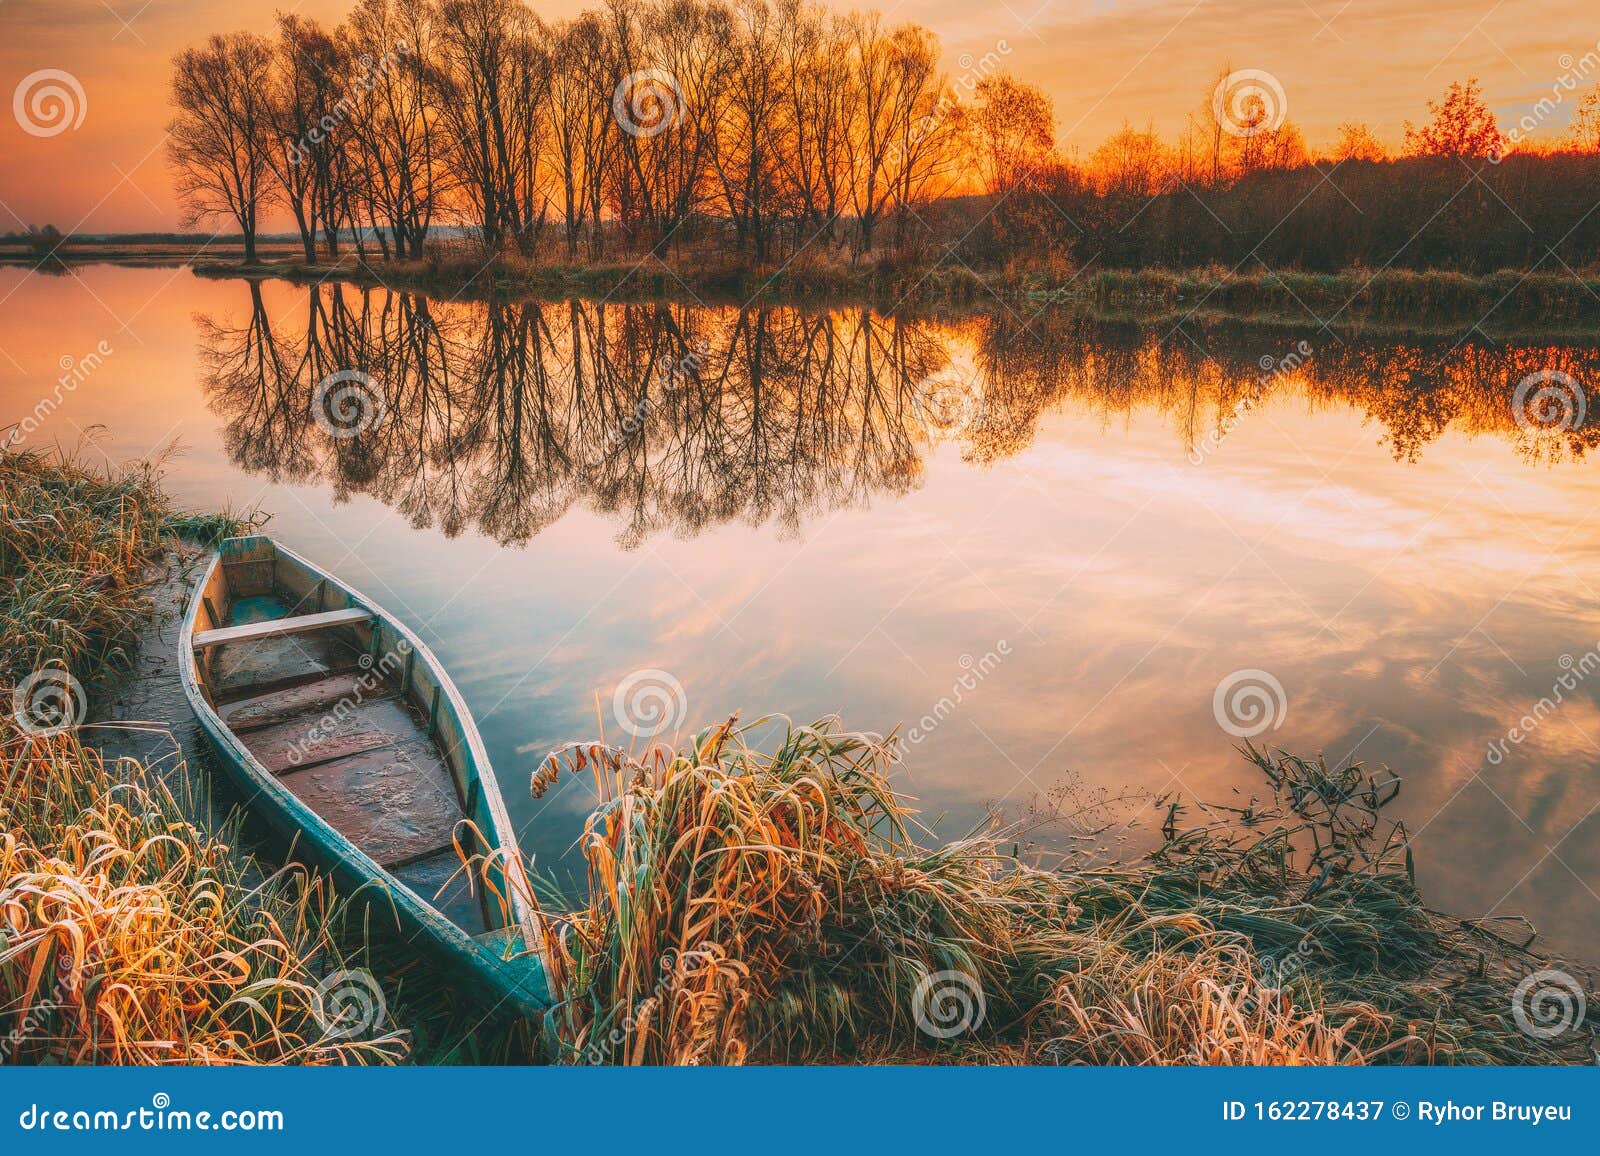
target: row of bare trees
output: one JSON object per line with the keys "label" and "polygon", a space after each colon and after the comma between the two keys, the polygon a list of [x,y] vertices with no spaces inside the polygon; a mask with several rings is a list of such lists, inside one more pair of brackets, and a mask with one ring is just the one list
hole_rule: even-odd
{"label": "row of bare trees", "polygon": [[[935,236],[939,250],[978,266],[1047,254],[1109,265],[1235,262],[1270,241],[1277,259],[1311,269],[1405,261],[1477,269],[1524,263],[1538,254],[1517,239],[1535,213],[1581,262],[1592,249],[1586,217],[1528,191],[1589,181],[1573,155],[1600,151],[1600,87],[1583,97],[1565,154],[1534,157],[1529,142],[1502,133],[1474,80],[1452,85],[1421,126],[1408,126],[1400,165],[1371,166],[1395,158],[1366,125],[1346,123],[1331,150],[1314,156],[1291,120],[1278,79],[1258,70],[1220,70],[1174,144],[1127,123],[1087,157],[1058,153],[1049,97],[999,72],[1000,52],[969,62],[953,81],[940,71],[938,39],[916,24],[887,25],[878,14],[839,12],[812,0],[614,0],[562,23],[547,24],[522,0],[361,0],[336,29],[295,14],[279,15],[275,34],[225,33],[181,53],[175,63],[171,157],[191,219],[234,219],[251,262],[262,217],[282,212],[294,220],[309,264],[350,240],[363,255],[416,259],[439,225],[463,226],[492,251],[531,255],[543,247],[599,262],[616,246],[657,252],[705,237],[759,265],[809,246],[847,245],[857,254]],[[1512,147],[1515,155],[1482,198],[1456,198],[1458,169],[1482,170]],[[1424,239],[1402,251],[1388,246],[1387,220]],[[952,193],[986,193],[988,201],[929,211]],[[1277,228],[1295,214],[1303,228]]]}
{"label": "row of bare trees", "polygon": [[[1022,130],[1000,117],[975,118],[940,69],[937,38],[916,24],[888,25],[876,14],[840,13],[806,0],[615,0],[568,21],[548,25],[520,0],[364,0],[332,31],[301,15],[280,15],[274,38],[241,31],[214,36],[175,59],[171,157],[191,220],[233,217],[253,261],[259,222],[268,205],[285,209],[297,225],[307,260],[338,253],[341,235],[394,256],[417,256],[431,226],[464,224],[492,248],[529,253],[557,229],[569,257],[603,255],[610,221],[628,242],[664,249],[691,222],[716,221],[731,231],[738,250],[766,260],[779,229],[871,250],[888,222],[899,230],[922,203],[949,191],[974,151],[994,164],[1013,164],[1019,147],[1048,151],[1052,144],[1048,103],[1033,94],[1032,123]],[[1023,91],[991,74],[988,57],[958,83],[1000,95]]]}
{"label": "row of bare trees", "polygon": [[[916,488],[934,442],[954,439],[973,461],[1003,460],[1031,445],[1044,415],[1066,408],[1110,426],[1149,412],[1163,413],[1186,451],[1218,446],[1243,413],[1259,404],[1309,405],[1363,413],[1396,458],[1415,461],[1449,429],[1504,439],[1529,461],[1579,460],[1600,446],[1600,424],[1567,431],[1526,429],[1506,399],[1528,374],[1555,367],[1577,380],[1600,380],[1600,349],[1569,345],[1364,339],[1320,345],[1295,367],[1264,377],[1257,345],[1201,333],[1181,340],[1132,323],[1101,323],[1067,310],[953,323],[853,309],[814,313],[764,306],[716,311],[679,304],[521,301],[439,302],[422,295],[340,285],[285,289],[272,302],[252,280],[248,306],[228,320],[201,318],[201,357],[207,394],[234,462],[282,482],[327,481],[340,498],[366,493],[393,505],[417,525],[438,525],[452,535],[472,526],[504,543],[524,543],[580,505],[616,518],[627,546],[667,532],[688,538],[735,519],[798,530],[814,516]],[[322,382],[359,369],[372,421],[335,432]],[[976,354],[970,369],[952,357],[963,346]]]}

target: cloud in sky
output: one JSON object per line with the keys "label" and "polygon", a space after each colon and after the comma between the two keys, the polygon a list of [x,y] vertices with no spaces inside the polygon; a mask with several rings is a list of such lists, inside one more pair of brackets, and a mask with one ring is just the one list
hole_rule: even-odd
{"label": "cloud in sky", "polygon": [[[1422,6],[1401,6],[1390,0],[1001,0],[979,6],[967,0],[904,0],[878,5],[891,21],[916,20],[941,35],[948,73],[960,76],[962,56],[999,52],[1004,68],[1053,96],[1062,146],[1086,154],[1125,120],[1176,135],[1222,66],[1268,69],[1284,83],[1290,115],[1314,144],[1329,139],[1344,120],[1367,120],[1389,143],[1398,144],[1405,119],[1419,120],[1450,81],[1476,75],[1504,125],[1523,115],[1562,73],[1561,55],[1584,56],[1600,39],[1591,0],[1437,0]],[[162,152],[169,62],[175,51],[211,32],[243,27],[267,31],[284,0],[0,0],[0,231],[45,222],[82,231],[178,228],[178,214]],[[82,126],[47,138],[28,135],[16,122],[9,99],[22,79],[42,69],[64,69],[80,81],[86,106]],[[349,0],[302,0],[293,10],[332,23],[350,8]],[[577,0],[532,5],[548,21],[568,16],[586,6]]]}

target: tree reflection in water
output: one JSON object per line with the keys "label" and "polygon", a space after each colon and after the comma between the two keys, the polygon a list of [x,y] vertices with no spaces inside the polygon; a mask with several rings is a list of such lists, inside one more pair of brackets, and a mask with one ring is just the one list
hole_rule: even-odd
{"label": "tree reflection in water", "polygon": [[[253,281],[243,324],[199,318],[208,399],[225,423],[225,445],[235,463],[281,482],[329,482],[339,498],[365,493],[392,505],[418,526],[438,526],[451,536],[472,527],[504,544],[524,544],[577,503],[617,519],[625,547],[663,532],[690,536],[721,522],[775,523],[792,533],[817,514],[917,487],[931,445],[952,438],[974,462],[1001,460],[1029,446],[1044,413],[1064,409],[1114,419],[1151,409],[1167,416],[1184,451],[1219,443],[1232,422],[1250,419],[1248,408],[1296,396],[1309,406],[1354,408],[1376,422],[1397,460],[1414,461],[1448,429],[1506,438],[1529,462],[1576,460],[1600,439],[1600,402],[1574,431],[1532,431],[1516,421],[1511,398],[1526,375],[1553,369],[1591,387],[1600,380],[1600,350],[1552,345],[1308,339],[1306,355],[1285,358],[1301,340],[1285,331],[1159,330],[1050,311],[1027,321],[986,315],[957,322],[880,315],[866,308],[811,313],[787,307],[708,308],[675,304],[552,302],[439,303],[408,293],[333,285],[304,290],[302,321],[271,317]],[[349,370],[363,373],[382,397],[382,420],[352,437],[331,437],[316,413],[319,383]]]}

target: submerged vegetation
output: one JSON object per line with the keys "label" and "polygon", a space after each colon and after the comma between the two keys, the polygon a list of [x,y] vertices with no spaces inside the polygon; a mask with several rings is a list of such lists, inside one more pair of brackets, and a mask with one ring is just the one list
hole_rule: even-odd
{"label": "submerged vegetation", "polygon": [[[1427,911],[1415,889],[1404,830],[1380,818],[1397,788],[1391,778],[1245,748],[1270,790],[1241,809],[1165,807],[1163,844],[1134,864],[1026,863],[1002,831],[937,844],[890,782],[894,741],[844,732],[834,719],[808,726],[727,720],[676,752],[657,745],[638,756],[596,744],[575,744],[551,756],[534,777],[537,792],[564,775],[592,775],[601,800],[584,830],[589,892],[572,911],[547,910],[540,945],[558,1002],[537,1034],[445,1019],[413,998],[408,1032],[380,1012],[354,1034],[330,1006],[346,966],[343,909],[323,879],[294,863],[273,873],[237,850],[237,827],[205,828],[181,765],[104,759],[70,726],[43,726],[32,701],[0,722],[0,1062],[195,1063],[394,1063],[410,1058],[517,1058],[588,1064],[774,1061],[1018,1063],[1497,1063],[1577,1059],[1585,1027],[1548,1040],[1515,1031],[1511,990],[1533,960],[1489,932]],[[235,520],[172,515],[153,466],[103,474],[41,452],[0,454],[5,690],[23,687],[38,670],[57,670],[55,721],[82,717],[72,695],[123,668],[149,606],[142,593],[174,527],[213,537],[240,528]]]}

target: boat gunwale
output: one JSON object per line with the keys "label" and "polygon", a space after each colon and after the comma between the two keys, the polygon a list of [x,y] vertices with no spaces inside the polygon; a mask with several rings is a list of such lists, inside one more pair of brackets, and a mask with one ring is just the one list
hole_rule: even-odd
{"label": "boat gunwale", "polygon": [[[211,741],[225,747],[228,755],[295,830],[315,837],[340,869],[383,886],[386,899],[421,928],[441,939],[454,954],[506,962],[439,911],[431,902],[384,868],[267,770],[214,708],[201,679],[193,638],[204,591],[223,560],[220,547],[213,552],[193,588],[184,614],[178,640],[180,679],[192,710]],[[504,799],[475,722],[457,686],[431,649],[406,625],[380,605],[270,536],[245,536],[266,538],[276,552],[326,581],[371,614],[374,630],[386,625],[425,664],[456,717],[473,773],[462,776],[463,785],[475,778],[483,805],[494,827],[494,851],[506,876],[510,919],[490,933],[521,933],[525,946],[538,960],[548,980],[549,972],[537,917],[528,902],[528,884]],[[531,1006],[526,997],[507,992],[505,996]],[[448,758],[436,736],[442,757]]]}

